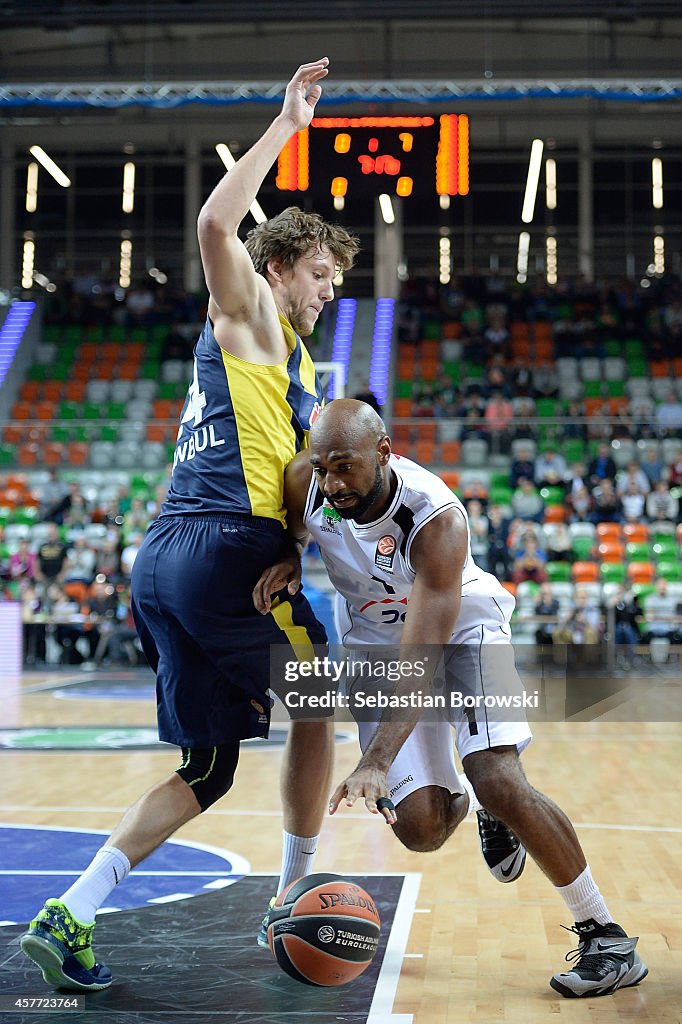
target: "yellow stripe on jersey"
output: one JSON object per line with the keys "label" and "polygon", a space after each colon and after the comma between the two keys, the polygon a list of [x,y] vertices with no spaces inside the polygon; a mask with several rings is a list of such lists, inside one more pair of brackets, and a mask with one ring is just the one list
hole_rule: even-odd
{"label": "yellow stripe on jersey", "polygon": [[299,662],[311,662],[315,655],[314,647],[307,630],[304,626],[296,625],[293,621],[292,607],[290,601],[282,601],[276,597],[271,603],[271,613],[277,625],[285,634]]}
{"label": "yellow stripe on jersey", "polygon": [[[230,397],[234,413],[243,475],[253,515],[276,519],[285,524],[286,516],[283,501],[284,470],[297,451],[297,436],[292,424],[292,410],[288,397],[292,383],[289,362],[297,344],[297,338],[292,326],[281,316],[280,320],[290,355],[280,364],[264,365],[248,362],[222,350]],[[315,371],[312,359],[302,343],[299,371],[301,384],[316,401]],[[307,430],[300,446],[307,446]]]}

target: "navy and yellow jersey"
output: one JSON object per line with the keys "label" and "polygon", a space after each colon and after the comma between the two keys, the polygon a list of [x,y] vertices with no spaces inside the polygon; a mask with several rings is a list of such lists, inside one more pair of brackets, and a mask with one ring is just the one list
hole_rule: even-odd
{"label": "navy and yellow jersey", "polygon": [[216,341],[210,319],[206,323],[194,349],[194,373],[182,411],[173,463],[171,485],[161,514],[216,512],[238,513],[275,519],[285,524],[286,512],[283,502],[284,471],[287,464],[300,449],[307,446],[310,427],[323,403],[323,394],[311,357],[288,321],[280,315],[280,321],[290,354],[280,364],[262,365],[248,362],[223,350]]}

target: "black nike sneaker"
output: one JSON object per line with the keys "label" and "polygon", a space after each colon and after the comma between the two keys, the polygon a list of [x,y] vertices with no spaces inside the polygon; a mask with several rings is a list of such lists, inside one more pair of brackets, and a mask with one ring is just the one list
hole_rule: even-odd
{"label": "black nike sneaker", "polygon": [[628,937],[625,931],[615,923],[600,925],[592,919],[582,922],[577,922],[573,928],[567,929],[579,935],[579,947],[566,955],[567,962],[576,961],[570,970],[553,976],[550,980],[550,986],[556,991],[568,998],[593,997],[611,994],[619,988],[638,984],[648,975],[648,969],[636,952],[638,937]]}
{"label": "black nike sneaker", "polygon": [[526,860],[526,850],[511,830],[502,822],[483,810],[478,810],[477,815],[480,844],[483,857],[492,875],[501,883],[508,883],[517,879],[523,871]]}

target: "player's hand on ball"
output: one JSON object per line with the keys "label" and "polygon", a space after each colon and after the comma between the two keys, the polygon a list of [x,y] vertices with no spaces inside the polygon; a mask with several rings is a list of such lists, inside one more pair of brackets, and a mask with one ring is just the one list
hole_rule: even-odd
{"label": "player's hand on ball", "polygon": [[301,583],[301,565],[300,558],[293,556],[286,558],[265,570],[259,579],[252,593],[253,602],[257,610],[264,615],[270,613],[272,597],[276,593],[286,587],[289,594],[293,595],[299,590]]}
{"label": "player's hand on ball", "polygon": [[396,823],[397,817],[394,806],[388,795],[389,792],[385,773],[376,768],[359,766],[355,771],[338,786],[331,798],[329,806],[330,814],[334,814],[344,799],[346,806],[352,807],[357,799],[364,797],[366,808],[373,814],[382,814],[387,824],[392,825]]}

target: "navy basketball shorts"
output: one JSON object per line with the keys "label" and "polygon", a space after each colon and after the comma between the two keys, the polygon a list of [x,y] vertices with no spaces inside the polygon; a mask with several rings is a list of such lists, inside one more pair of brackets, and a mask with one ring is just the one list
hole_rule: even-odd
{"label": "navy basketball shorts", "polygon": [[[135,559],[131,581],[132,611],[146,657],[156,674],[157,714],[160,739],[182,747],[203,748],[225,744],[232,740],[268,736],[271,701],[268,695],[271,645],[291,645],[294,659],[309,644],[326,644],[326,634],[303,595],[281,592],[269,615],[262,616],[253,606],[252,591],[263,570],[280,559],[285,531],[277,521],[265,518],[213,513],[161,517],[152,524]],[[263,713],[253,707],[251,700],[260,703]]]}

